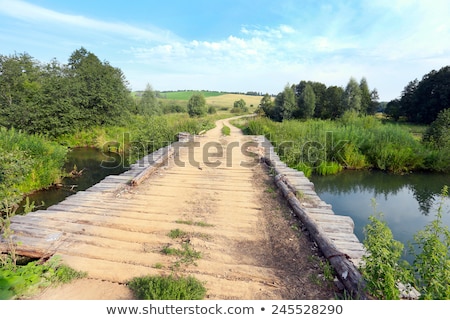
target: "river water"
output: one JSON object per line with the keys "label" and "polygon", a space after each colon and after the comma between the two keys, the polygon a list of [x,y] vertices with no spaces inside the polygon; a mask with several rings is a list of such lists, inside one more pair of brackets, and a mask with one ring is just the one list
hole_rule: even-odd
{"label": "river water", "polygon": [[[67,197],[79,191],[83,191],[97,183],[109,175],[117,175],[128,170],[120,154],[109,152],[103,152],[94,148],[75,148],[68,152],[67,160],[64,166],[64,171],[68,173],[75,169],[82,174],[77,176],[64,178],[61,186],[38,191],[28,196],[30,203],[34,202],[37,209],[45,209],[52,205],[59,203]],[[26,202],[23,201],[17,213],[23,213],[23,206]]]}
{"label": "river water", "polygon": [[[398,175],[377,171],[345,171],[336,175],[328,176],[314,176],[309,179],[315,184],[315,190],[322,200],[332,205],[335,214],[351,216],[355,223],[355,234],[362,243],[364,239],[364,228],[369,222],[368,217],[374,214],[372,199],[376,201],[376,212],[382,212],[385,221],[392,231],[394,238],[404,244],[407,250],[409,244],[413,242],[413,235],[434,219],[441,200],[443,200],[443,223],[450,228],[450,198],[441,199],[440,194],[444,185],[450,186],[450,174],[415,173],[404,175]],[[412,258],[406,250],[403,258],[411,262]]]}

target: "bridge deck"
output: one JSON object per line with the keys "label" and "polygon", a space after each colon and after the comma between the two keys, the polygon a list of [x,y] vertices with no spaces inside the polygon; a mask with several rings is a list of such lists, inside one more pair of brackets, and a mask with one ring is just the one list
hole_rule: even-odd
{"label": "bridge deck", "polygon": [[[150,161],[140,165],[135,165],[128,171],[118,176],[110,176],[87,190],[74,194],[57,205],[22,216],[13,217],[11,226],[14,231],[15,240],[19,242],[18,253],[36,257],[60,255],[65,263],[78,270],[87,271],[90,278],[124,283],[133,277],[152,274],[163,274],[180,265],[180,257],[162,254],[163,248],[174,248],[182,250],[184,244],[189,244],[203,256],[194,263],[183,265],[183,273],[193,275],[207,284],[210,299],[278,299],[276,292],[281,282],[277,280],[277,270],[263,264],[254,262],[252,255],[236,257],[236,250],[257,246],[265,237],[260,228],[262,207],[258,200],[263,190],[254,184],[253,179],[260,162],[248,152],[241,150],[242,145],[253,141],[255,137],[241,136],[233,126],[232,137],[224,138],[216,130],[196,139],[197,146],[191,141],[178,148],[167,148],[159,150]],[[321,201],[313,191],[313,186],[302,174],[287,168],[282,170],[307,197],[316,200],[316,206],[307,209],[313,219],[318,222],[341,249],[353,259],[359,260],[363,251],[362,246],[353,234],[353,223],[350,218],[334,215],[329,205]],[[178,229],[187,232],[183,237],[175,239],[168,236],[170,232]],[[5,243],[0,243],[0,249],[6,250]]]}

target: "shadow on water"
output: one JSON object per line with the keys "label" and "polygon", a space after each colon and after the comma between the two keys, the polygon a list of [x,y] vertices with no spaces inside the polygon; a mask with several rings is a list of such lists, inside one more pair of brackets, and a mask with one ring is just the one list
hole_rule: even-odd
{"label": "shadow on water", "polygon": [[[407,249],[409,244],[413,242],[413,235],[434,219],[441,199],[440,195],[444,185],[450,186],[450,174],[414,173],[406,175],[398,175],[377,171],[345,171],[336,175],[328,176],[313,176],[310,180],[314,183],[317,194],[326,202],[332,205],[335,214],[351,216],[355,223],[355,234],[362,242],[364,238],[364,228],[368,223],[369,216],[375,214],[372,205],[372,199],[375,199],[377,206],[375,211],[382,212],[385,220],[392,231],[395,239],[401,241]],[[450,227],[450,198],[445,198],[443,209],[443,223]],[[410,261],[411,257],[405,252],[405,258]]]}
{"label": "shadow on water", "polygon": [[[128,170],[127,165],[123,163],[123,158],[120,154],[111,152],[103,152],[94,148],[74,148],[68,154],[68,158],[64,166],[64,172],[69,173],[74,171],[75,175],[63,178],[60,185],[45,190],[41,190],[29,195],[28,196],[30,203],[34,202],[36,209],[45,209],[52,205],[59,203],[67,197],[79,191],[83,191],[94,185],[109,175],[118,175]],[[22,213],[25,200],[23,200],[17,213]]]}

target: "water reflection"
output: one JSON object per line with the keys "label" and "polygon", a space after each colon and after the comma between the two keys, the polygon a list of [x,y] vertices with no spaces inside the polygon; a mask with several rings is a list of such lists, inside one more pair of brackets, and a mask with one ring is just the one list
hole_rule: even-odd
{"label": "water reflection", "polygon": [[342,195],[358,193],[370,193],[376,198],[384,197],[386,200],[391,197],[403,192],[405,188],[410,189],[419,206],[419,210],[423,215],[428,215],[436,200],[438,199],[444,185],[450,186],[450,175],[441,174],[419,173],[404,175],[398,175],[377,171],[346,171],[336,175],[321,177],[315,176],[310,179],[315,183],[316,192],[326,192],[338,195]]}
{"label": "water reflection", "polygon": [[[391,229],[395,239],[401,241],[406,247],[412,242],[414,234],[435,218],[439,203],[441,191],[444,185],[450,186],[450,174],[440,174],[418,173],[406,175],[397,175],[376,171],[345,171],[337,175],[322,177],[314,176],[310,178],[315,185],[315,190],[322,199],[333,206],[333,210],[337,214],[351,216],[355,223],[355,233],[360,240],[364,241],[364,228],[368,223],[368,217],[374,213],[372,206],[372,199],[376,199],[377,207],[377,212],[382,212],[387,223]],[[450,198],[446,198],[444,202],[443,223],[450,227]],[[405,252],[405,259],[410,260],[409,256]]]}

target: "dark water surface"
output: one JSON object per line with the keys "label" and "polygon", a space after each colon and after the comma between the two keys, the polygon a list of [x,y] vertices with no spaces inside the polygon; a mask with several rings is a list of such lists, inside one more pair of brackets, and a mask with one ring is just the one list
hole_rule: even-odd
{"label": "dark water surface", "polygon": [[[441,199],[440,194],[444,185],[450,186],[450,174],[411,173],[407,175],[397,175],[376,171],[345,171],[336,175],[322,177],[314,176],[309,179],[314,183],[317,194],[326,202],[332,205],[335,214],[351,216],[355,223],[355,234],[362,242],[364,238],[364,226],[368,224],[368,217],[373,214],[372,199],[375,199],[377,206],[377,212],[382,212],[385,220],[392,231],[395,239],[401,241],[407,249],[409,243],[412,243],[413,235],[434,219]],[[450,198],[445,198],[443,209],[443,223],[450,227]],[[410,255],[405,253],[405,258],[411,263]]]}
{"label": "dark water surface", "polygon": [[[60,187],[36,192],[28,196],[30,203],[34,201],[36,206],[40,205],[35,209],[44,209],[52,205],[59,203],[67,197],[79,191],[83,191],[110,175],[116,175],[124,172],[128,170],[123,163],[121,155],[114,153],[103,152],[94,148],[74,148],[68,154],[68,158],[64,168],[64,172],[71,172],[76,165],[76,171],[81,171],[81,175],[74,177],[70,177],[64,178]],[[18,212],[19,213],[23,212],[23,202]],[[41,207],[41,201],[45,203]]]}

